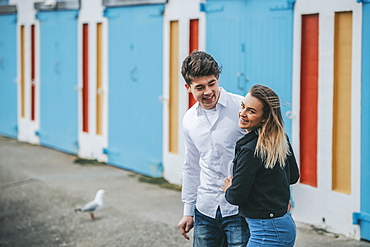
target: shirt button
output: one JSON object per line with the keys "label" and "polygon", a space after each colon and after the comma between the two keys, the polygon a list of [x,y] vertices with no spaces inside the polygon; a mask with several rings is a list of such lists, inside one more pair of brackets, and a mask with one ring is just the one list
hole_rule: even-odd
{"label": "shirt button", "polygon": [[273,213],[270,213],[270,214],[271,219],[274,215]]}

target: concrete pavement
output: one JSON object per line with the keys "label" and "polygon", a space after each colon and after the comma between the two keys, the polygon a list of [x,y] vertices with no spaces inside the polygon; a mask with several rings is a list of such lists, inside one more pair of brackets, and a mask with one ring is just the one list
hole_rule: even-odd
{"label": "concrete pavement", "polygon": [[[7,246],[79,246],[83,247],[98,246],[126,246],[130,247],[161,246],[188,247],[192,246],[192,241],[185,240],[178,231],[177,224],[182,215],[182,205],[179,191],[165,189],[153,184],[139,182],[140,175],[108,165],[81,165],[73,163],[77,157],[44,147],[16,141],[16,140],[0,136],[0,247]],[[300,247],[333,246],[370,247],[370,243],[351,239],[338,235],[317,230],[307,225],[297,223],[298,231],[296,246]],[[76,214],[74,209],[93,199],[96,191],[102,187],[108,192],[104,199],[105,205],[101,211],[96,212],[96,220],[91,220],[88,214]]]}

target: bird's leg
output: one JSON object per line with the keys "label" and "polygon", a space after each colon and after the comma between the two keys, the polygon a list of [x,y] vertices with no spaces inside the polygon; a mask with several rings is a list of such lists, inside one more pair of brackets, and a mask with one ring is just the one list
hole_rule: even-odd
{"label": "bird's leg", "polygon": [[94,220],[95,220],[95,217],[93,213],[90,213],[91,219]]}

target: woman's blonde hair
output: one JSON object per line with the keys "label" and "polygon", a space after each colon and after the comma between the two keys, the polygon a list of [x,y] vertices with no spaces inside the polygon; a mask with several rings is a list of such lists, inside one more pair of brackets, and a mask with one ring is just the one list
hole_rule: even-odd
{"label": "woman's blonde hair", "polygon": [[286,157],[289,153],[289,147],[287,138],[284,129],[284,125],[281,113],[280,104],[280,100],[277,94],[273,90],[266,86],[262,85],[256,84],[249,91],[250,95],[254,97],[259,99],[263,104],[263,117],[265,120],[263,124],[257,129],[259,135],[255,152],[255,156],[256,155],[265,160],[265,168],[273,168],[278,161],[281,167],[285,166]]}

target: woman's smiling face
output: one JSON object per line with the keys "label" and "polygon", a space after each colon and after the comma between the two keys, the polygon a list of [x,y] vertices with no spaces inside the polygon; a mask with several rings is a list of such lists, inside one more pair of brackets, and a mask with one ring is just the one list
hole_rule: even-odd
{"label": "woman's smiling face", "polygon": [[239,109],[238,115],[239,117],[239,127],[243,129],[246,129],[247,133],[257,128],[262,125],[262,124],[265,120],[263,117],[264,112],[263,111],[263,105],[262,101],[257,98],[252,96],[248,93],[243,100]]}

